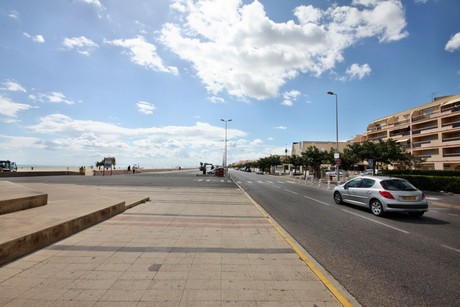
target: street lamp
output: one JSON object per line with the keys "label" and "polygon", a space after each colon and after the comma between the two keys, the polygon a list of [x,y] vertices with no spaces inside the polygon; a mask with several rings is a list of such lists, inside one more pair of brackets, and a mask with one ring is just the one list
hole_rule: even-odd
{"label": "street lamp", "polygon": [[[336,153],[339,154],[339,150],[338,133],[338,98],[337,94],[332,92],[333,91],[328,91],[327,94],[332,95],[334,95],[336,99]],[[339,177],[340,179],[339,170],[339,157],[337,157],[336,160],[337,181],[337,185],[339,182]]]}
{"label": "street lamp", "polygon": [[221,119],[221,121],[225,122],[225,138],[224,143],[225,141],[224,158],[224,166],[223,164],[224,170],[227,166],[227,123],[231,121],[232,121],[232,119],[228,119],[228,120]]}

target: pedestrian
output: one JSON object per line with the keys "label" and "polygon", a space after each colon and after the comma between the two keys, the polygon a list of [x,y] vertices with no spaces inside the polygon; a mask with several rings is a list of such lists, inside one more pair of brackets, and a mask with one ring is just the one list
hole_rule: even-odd
{"label": "pedestrian", "polygon": [[128,173],[130,173],[131,169],[131,168],[130,164],[127,168]]}

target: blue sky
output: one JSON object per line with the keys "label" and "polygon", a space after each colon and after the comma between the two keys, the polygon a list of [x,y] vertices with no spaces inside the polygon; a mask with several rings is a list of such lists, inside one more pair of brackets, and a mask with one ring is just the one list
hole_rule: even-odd
{"label": "blue sky", "polygon": [[233,119],[228,124],[228,163],[282,153],[296,141],[335,141],[335,97],[325,93],[332,91],[339,96],[339,140],[348,140],[365,131],[372,120],[429,102],[433,97],[460,93],[460,0],[328,0],[190,1],[135,0],[131,1],[78,0],[67,1],[1,0],[0,9],[0,159],[11,159],[19,164],[72,166],[91,165],[107,156],[115,156],[120,167],[138,163],[146,167],[198,166],[199,162],[222,163],[226,125],[219,119]]}

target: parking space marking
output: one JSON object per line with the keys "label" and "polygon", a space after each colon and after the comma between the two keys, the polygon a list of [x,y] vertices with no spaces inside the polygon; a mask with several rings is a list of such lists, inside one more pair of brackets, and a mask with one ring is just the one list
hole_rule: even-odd
{"label": "parking space marking", "polygon": [[349,211],[345,209],[342,209],[342,211],[343,211],[356,216],[367,220],[381,225],[395,230],[406,234],[410,234],[410,232],[404,230],[387,224],[385,223],[380,222],[370,218],[362,216],[362,215]]}

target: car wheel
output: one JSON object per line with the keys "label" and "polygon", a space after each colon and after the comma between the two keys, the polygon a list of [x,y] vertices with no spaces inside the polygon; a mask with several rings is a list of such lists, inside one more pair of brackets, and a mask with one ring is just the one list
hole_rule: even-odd
{"label": "car wheel", "polygon": [[343,202],[341,194],[339,192],[335,192],[334,195],[334,200],[336,203],[337,204],[342,204]]}
{"label": "car wheel", "polygon": [[370,203],[370,208],[372,212],[375,216],[382,216],[384,213],[383,207],[382,203],[378,200],[376,199],[372,199]]}
{"label": "car wheel", "polygon": [[410,215],[414,217],[419,217],[424,216],[422,215],[426,212],[422,211],[420,212],[409,212],[409,216]]}

